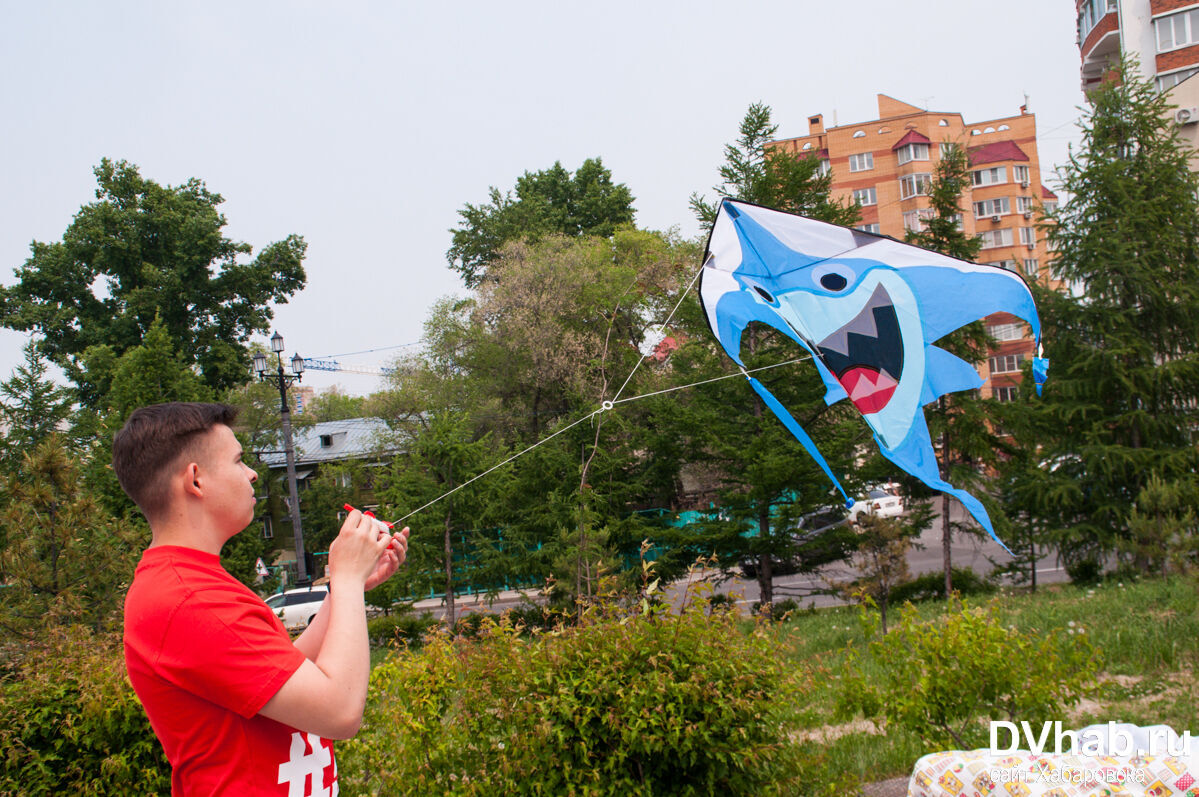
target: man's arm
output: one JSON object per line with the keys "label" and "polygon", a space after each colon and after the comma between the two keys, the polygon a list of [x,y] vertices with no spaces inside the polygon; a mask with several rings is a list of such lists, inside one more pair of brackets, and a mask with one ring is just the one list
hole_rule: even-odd
{"label": "man's arm", "polygon": [[331,590],[314,623],[322,623],[305,643],[305,648],[320,647],[314,658],[301,648],[308,658],[261,709],[260,714],[298,729],[332,739],[351,738],[361,725],[369,679],[369,645],[366,626],[364,592],[369,579],[375,574],[393,541],[393,536],[379,531],[374,520],[355,511],[348,516],[330,550]]}

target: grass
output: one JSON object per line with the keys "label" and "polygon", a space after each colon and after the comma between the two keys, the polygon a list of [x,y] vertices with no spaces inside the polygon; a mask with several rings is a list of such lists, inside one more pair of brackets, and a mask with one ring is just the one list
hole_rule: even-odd
{"label": "grass", "polygon": [[[1040,636],[1054,629],[1087,636],[1103,657],[1102,671],[1089,697],[1062,719],[1072,728],[1111,720],[1141,724],[1167,724],[1179,731],[1199,731],[1199,689],[1191,676],[1199,661],[1199,586],[1192,580],[1176,578],[1112,581],[1089,587],[1062,585],[1041,588],[1037,593],[1004,591],[995,596],[1002,620],[1022,633]],[[866,650],[866,630],[855,607],[798,612],[775,629],[781,650],[795,666],[812,672],[812,685],[802,704],[794,706],[793,717],[805,731],[803,746],[835,768],[860,773],[864,783],[907,774],[917,758],[929,751],[917,737],[901,729],[876,730],[869,723],[837,714],[840,674],[845,671],[847,650]],[[944,613],[945,602],[935,601],[917,606],[921,619],[932,620]],[[866,667],[884,666],[864,656]],[[968,605],[977,605],[989,599],[966,600]]]}

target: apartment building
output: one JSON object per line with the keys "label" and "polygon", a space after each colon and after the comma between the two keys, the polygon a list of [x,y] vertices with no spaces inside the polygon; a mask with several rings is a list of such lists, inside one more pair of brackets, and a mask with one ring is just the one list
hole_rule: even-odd
{"label": "apartment building", "polygon": [[[971,164],[971,184],[962,199],[962,229],[983,239],[979,261],[1021,273],[1027,280],[1049,281],[1049,253],[1043,231],[1038,228],[1038,209],[1056,206],[1056,196],[1041,183],[1034,116],[1023,106],[1016,115],[978,122],[966,122],[960,113],[927,111],[880,93],[877,120],[826,128],[822,114],[809,116],[809,135],[775,141],[771,146],[795,155],[818,157],[823,170],[832,172],[834,198],[860,205],[862,230],[903,240],[907,230],[919,230],[931,215],[928,194],[937,161],[951,147],[965,147]],[[1027,336],[1027,327],[1012,315],[997,314],[985,320],[993,336],[1000,341],[995,353],[979,369],[985,381],[982,394],[1004,400],[1014,399],[1020,382],[1022,362],[1033,355],[1033,342]]]}
{"label": "apartment building", "polygon": [[1159,90],[1165,92],[1199,71],[1199,3],[1192,0],[1074,0],[1078,17],[1078,45],[1080,49],[1082,89],[1086,91],[1096,86],[1123,52],[1135,56],[1145,77],[1155,82]]}

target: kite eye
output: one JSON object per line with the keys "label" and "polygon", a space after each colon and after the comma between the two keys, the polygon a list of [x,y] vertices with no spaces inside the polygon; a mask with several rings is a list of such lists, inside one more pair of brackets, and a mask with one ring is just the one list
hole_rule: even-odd
{"label": "kite eye", "polygon": [[842,292],[854,280],[854,273],[845,266],[834,264],[827,264],[814,269],[812,276],[813,280],[822,288],[830,292]]}
{"label": "kite eye", "polygon": [[769,303],[773,304],[774,300],[773,296],[767,291],[758,285],[754,285],[753,288],[756,293]]}

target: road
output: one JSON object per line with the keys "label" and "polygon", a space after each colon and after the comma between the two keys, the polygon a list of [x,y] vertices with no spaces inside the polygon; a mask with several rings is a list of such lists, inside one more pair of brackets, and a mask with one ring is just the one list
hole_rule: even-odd
{"label": "road", "polygon": [[[846,563],[839,563],[822,569],[815,574],[800,574],[776,577],[774,581],[775,601],[793,598],[802,606],[821,607],[843,605],[847,602],[833,595],[813,594],[827,588],[829,581],[850,581],[857,573]],[[951,560],[954,567],[968,567],[983,576],[988,576],[994,567],[1010,561],[1010,557],[999,545],[989,538],[982,540],[971,535],[957,534],[951,545]],[[938,497],[934,504],[936,511],[933,523],[919,538],[909,553],[907,563],[912,577],[931,572],[943,573],[943,559],[940,509],[941,501]],[[719,584],[717,592],[738,595],[739,602],[748,605],[759,602],[760,594],[757,581],[738,576]],[[1069,580],[1065,572],[1054,559],[1046,559],[1038,563],[1037,584],[1061,583]],[[951,500],[951,521],[963,521],[967,514],[958,502]],[[686,584],[676,583],[670,589],[672,600],[677,600]],[[703,576],[715,581],[721,577],[718,573],[712,572]]]}
{"label": "road", "polygon": [[[800,574],[776,577],[774,581],[775,601],[793,598],[802,606],[822,607],[844,605],[845,601],[833,595],[817,594],[827,588],[830,581],[849,581],[855,576],[855,571],[844,562],[824,568],[816,574]],[[996,565],[1010,561],[1009,555],[993,540],[958,534],[950,547],[953,567],[967,567],[986,577]],[[908,567],[912,577],[931,572],[943,573],[940,510],[941,502],[938,497],[935,501],[936,514],[932,526],[922,534],[908,554]],[[748,606],[759,601],[760,594],[757,581],[736,576],[729,578],[716,570],[698,573],[698,577],[711,581],[719,593],[735,595],[739,603]],[[526,600],[518,593],[503,593],[490,607],[480,596],[462,596],[457,599],[457,613],[483,611],[499,613]],[[1065,571],[1053,558],[1039,562],[1037,574],[1038,584],[1062,583],[1068,581]],[[444,614],[444,604],[439,600],[426,600],[416,604],[417,611],[431,611],[439,620]],[[667,587],[667,597],[677,605],[687,586],[685,579]],[[955,522],[964,520],[966,513],[958,502],[951,500],[951,519]],[[537,599],[536,592],[529,592],[529,599]]]}

